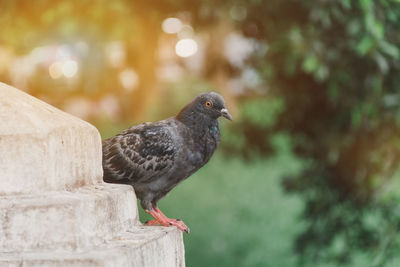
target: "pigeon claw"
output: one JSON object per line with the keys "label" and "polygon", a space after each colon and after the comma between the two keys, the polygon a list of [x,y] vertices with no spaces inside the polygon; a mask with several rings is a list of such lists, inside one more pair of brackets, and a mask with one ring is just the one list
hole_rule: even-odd
{"label": "pigeon claw", "polygon": [[153,209],[148,210],[144,210],[155,218],[155,220],[148,221],[144,224],[149,226],[157,224],[157,225],[161,225],[169,227],[171,226],[175,226],[180,230],[189,234],[190,233],[190,229],[186,226],[182,220],[178,219],[171,219],[167,217],[159,210],[157,206],[154,206]]}
{"label": "pigeon claw", "polygon": [[180,230],[187,233],[188,234],[190,233],[190,229],[184,224],[182,220],[178,219],[171,219],[167,218],[165,221],[151,220],[145,222],[146,227],[147,226],[160,225],[169,227],[171,226],[175,226]]}
{"label": "pigeon claw", "polygon": [[171,219],[167,218],[168,225],[164,225],[167,226],[175,226],[180,230],[187,233],[188,234],[190,233],[190,229],[186,226],[182,220],[176,219]]}

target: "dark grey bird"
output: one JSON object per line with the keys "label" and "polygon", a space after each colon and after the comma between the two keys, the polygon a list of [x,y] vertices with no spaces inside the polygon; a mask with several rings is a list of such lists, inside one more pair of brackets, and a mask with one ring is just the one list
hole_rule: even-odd
{"label": "dark grey bird", "polygon": [[147,225],[160,224],[166,226],[176,226],[181,230],[189,233],[189,229],[180,219],[169,219],[157,208],[157,202],[173,189],[177,185],[207,163],[216,149],[220,139],[220,133],[218,120],[220,116],[233,120],[225,105],[223,98],[215,92],[208,92],[199,95],[179,112],[177,116],[153,123],[144,123],[130,128],[109,139],[103,140],[103,166],[105,182],[127,184],[132,185],[137,196],[141,201],[141,207],[156,219],[146,223]]}

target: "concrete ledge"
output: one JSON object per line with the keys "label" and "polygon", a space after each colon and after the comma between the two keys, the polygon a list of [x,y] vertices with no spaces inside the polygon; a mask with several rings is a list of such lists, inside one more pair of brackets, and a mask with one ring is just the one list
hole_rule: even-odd
{"label": "concrete ledge", "polygon": [[131,186],[121,185],[104,184],[99,186],[84,187],[72,192],[63,191],[59,192],[53,192],[37,195],[14,195],[0,198],[0,237],[0,251],[6,252],[56,248],[65,249],[82,249],[86,247],[101,244],[113,238],[120,233],[132,230],[139,224],[137,207],[135,194]]}
{"label": "concrete ledge", "polygon": [[141,266],[165,266],[172,267],[185,265],[182,233],[174,227],[144,227],[139,223],[136,198],[132,186],[107,184],[102,181],[102,149],[100,135],[95,127],[61,111],[15,88],[0,83],[0,266]]}
{"label": "concrete ledge", "polygon": [[76,188],[80,186],[94,184],[102,182],[101,149],[101,138],[96,128],[89,124],[51,106],[21,91],[0,82],[0,195],[8,194],[31,193]]}
{"label": "concrete ledge", "polygon": [[6,266],[93,266],[116,267],[127,266],[136,267],[185,266],[182,233],[175,228],[159,227],[138,227],[133,231],[125,233],[119,237],[93,249],[76,252],[57,250],[27,252],[21,253],[0,253],[0,266]]}

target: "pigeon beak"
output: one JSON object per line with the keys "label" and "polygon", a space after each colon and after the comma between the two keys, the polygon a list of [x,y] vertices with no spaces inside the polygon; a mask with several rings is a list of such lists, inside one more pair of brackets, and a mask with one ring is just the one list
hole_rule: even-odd
{"label": "pigeon beak", "polygon": [[231,121],[232,121],[232,117],[228,110],[225,108],[224,108],[220,110],[221,114],[221,116],[222,116]]}

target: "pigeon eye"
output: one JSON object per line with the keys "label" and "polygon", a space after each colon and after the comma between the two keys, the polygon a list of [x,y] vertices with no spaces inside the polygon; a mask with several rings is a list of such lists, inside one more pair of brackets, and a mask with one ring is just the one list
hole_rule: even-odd
{"label": "pigeon eye", "polygon": [[211,108],[213,106],[212,103],[213,102],[207,101],[205,103],[206,107]]}

